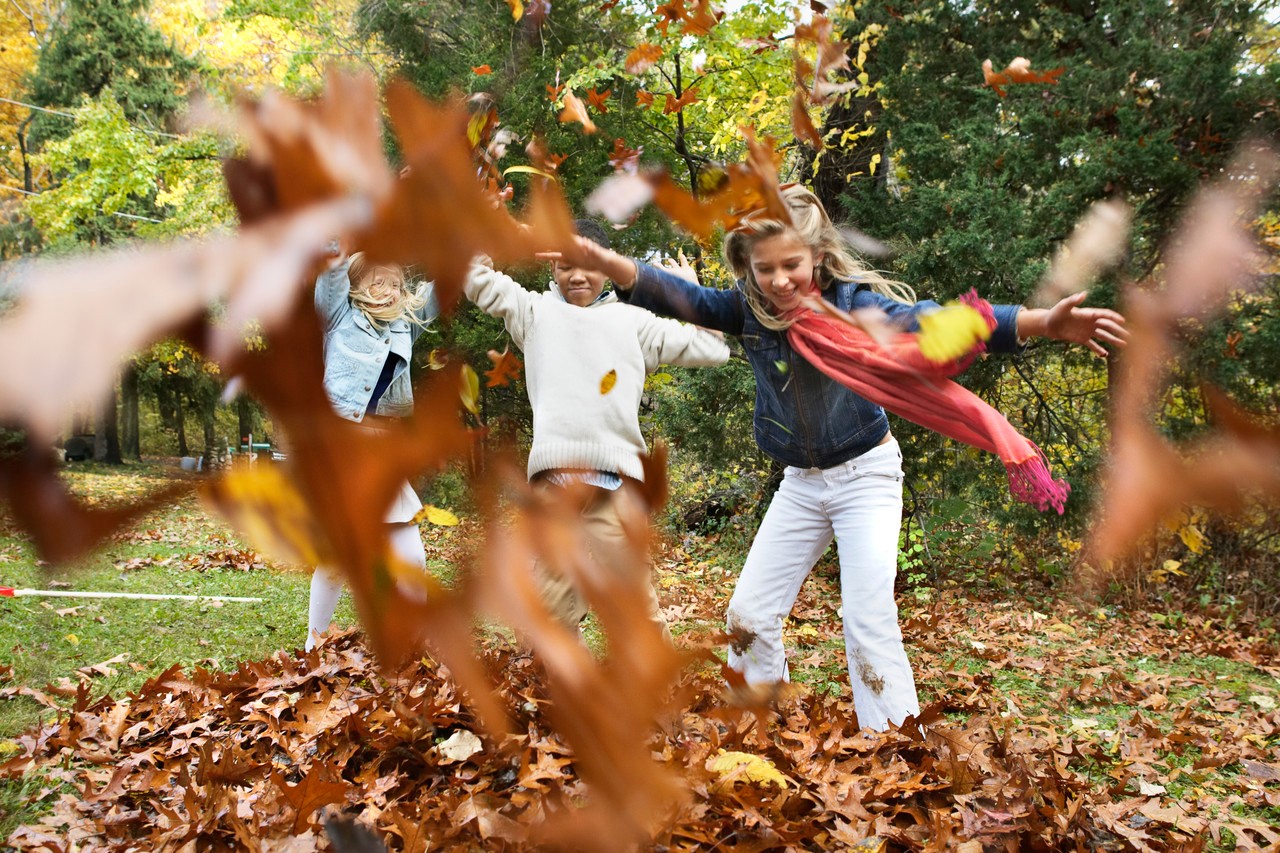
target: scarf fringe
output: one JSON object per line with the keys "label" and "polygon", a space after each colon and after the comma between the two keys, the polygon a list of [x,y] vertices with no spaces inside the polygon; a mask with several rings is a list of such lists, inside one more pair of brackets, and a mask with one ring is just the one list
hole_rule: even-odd
{"label": "scarf fringe", "polygon": [[1023,461],[1014,463],[1006,463],[1011,493],[1017,499],[1033,506],[1041,512],[1051,508],[1055,509],[1059,515],[1063,514],[1066,500],[1070,492],[1070,485],[1064,480],[1056,480],[1052,477],[1045,457],[1037,450],[1037,454]]}

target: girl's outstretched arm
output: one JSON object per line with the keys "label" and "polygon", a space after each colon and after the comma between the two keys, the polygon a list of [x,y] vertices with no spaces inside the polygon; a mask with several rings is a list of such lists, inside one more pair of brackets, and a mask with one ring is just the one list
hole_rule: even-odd
{"label": "girl's outstretched arm", "polygon": [[1066,297],[1049,309],[1024,309],[1017,315],[1017,331],[1020,339],[1036,336],[1082,344],[1101,357],[1108,356],[1108,346],[1118,349],[1126,346],[1129,335],[1124,316],[1113,310],[1102,308],[1082,308],[1081,305],[1088,293],[1083,291]]}

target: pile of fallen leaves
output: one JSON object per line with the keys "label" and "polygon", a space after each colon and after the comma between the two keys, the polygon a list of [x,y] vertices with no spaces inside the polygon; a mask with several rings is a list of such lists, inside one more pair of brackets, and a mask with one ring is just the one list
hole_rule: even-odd
{"label": "pile of fallen leaves", "polygon": [[[1276,649],[1203,622],[1172,632],[1143,617],[1111,618],[1091,629],[1068,626],[1088,621],[949,596],[908,620],[905,631],[922,681],[943,697],[901,728],[884,734],[860,731],[849,699],[796,687],[771,711],[738,711],[726,705],[717,672],[687,673],[680,685],[687,699],[648,733],[648,751],[685,786],[648,830],[655,849],[825,849],[862,844],[858,849],[1195,849],[1229,829],[1239,849],[1271,849],[1280,834],[1264,821],[1236,814],[1233,805],[1280,809],[1280,769],[1273,753],[1280,729],[1274,694],[1243,703],[1205,677],[1146,674],[1128,678],[1116,668],[1095,666],[1057,698],[1078,717],[1063,726],[1052,708],[1022,710],[991,674],[1011,667],[1049,679],[1108,650],[1131,658],[1170,659],[1189,649],[1243,662],[1280,677]],[[444,667],[425,657],[388,676],[379,672],[358,634],[333,637],[313,653],[241,664],[234,672],[168,670],[125,699],[90,700],[87,683],[59,720],[18,740],[22,750],[2,771],[70,785],[41,824],[19,828],[8,841],[18,849],[221,849],[276,850],[345,849],[324,830],[335,819],[362,824],[390,850],[515,849],[536,845],[547,819],[577,814],[594,795],[578,774],[578,756],[546,720],[551,704],[539,659],[492,639],[482,655],[514,724],[507,736],[486,736]],[[1086,710],[1120,704],[1139,709],[1102,732]],[[989,664],[974,674],[949,665],[959,648]],[[1046,649],[1055,633],[1085,633],[1061,653]],[[1176,688],[1202,691],[1201,701],[1169,702]]]}

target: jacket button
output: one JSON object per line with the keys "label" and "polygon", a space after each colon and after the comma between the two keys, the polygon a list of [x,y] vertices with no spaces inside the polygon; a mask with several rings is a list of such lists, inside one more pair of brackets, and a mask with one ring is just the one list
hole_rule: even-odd
{"label": "jacket button", "polygon": [[364,388],[365,391],[372,391],[371,386],[366,385]]}

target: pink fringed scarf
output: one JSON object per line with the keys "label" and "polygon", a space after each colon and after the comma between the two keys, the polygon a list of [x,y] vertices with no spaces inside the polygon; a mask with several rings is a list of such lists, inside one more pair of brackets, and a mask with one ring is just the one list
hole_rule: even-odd
{"label": "pink fringed scarf", "polygon": [[[887,345],[878,343],[865,332],[841,319],[802,309],[787,333],[791,346],[815,367],[838,382],[889,411],[936,432],[998,455],[1005,464],[1013,496],[1043,511],[1051,507],[1061,514],[1070,488],[1065,481],[1052,479],[1045,457],[1037,446],[1018,432],[998,411],[950,378],[964,369],[984,346],[980,343],[967,356],[945,364],[935,364],[922,355],[915,335],[901,332]],[[962,300],[981,312],[992,330],[996,324],[990,304],[971,293]]]}

